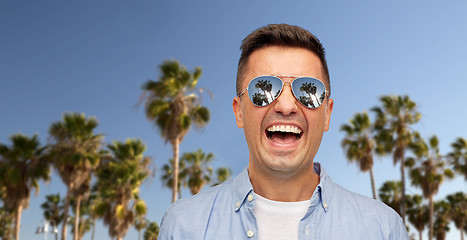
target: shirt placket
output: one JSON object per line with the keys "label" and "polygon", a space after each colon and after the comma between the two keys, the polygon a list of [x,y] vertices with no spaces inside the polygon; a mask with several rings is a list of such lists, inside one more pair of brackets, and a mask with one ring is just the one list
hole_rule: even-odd
{"label": "shirt placket", "polygon": [[[318,220],[324,211],[322,207],[321,191],[321,187],[319,185],[310,200],[311,204],[307,212],[300,222],[299,236],[299,240],[303,240],[318,239],[317,225],[319,222]],[[325,206],[327,209],[327,204],[323,203]]]}
{"label": "shirt placket", "polygon": [[315,205],[317,206],[310,206],[309,210],[305,216],[300,222],[299,237],[300,240],[303,240],[318,239],[317,234],[317,225],[318,221],[317,220],[320,214],[320,210],[319,205]]}
{"label": "shirt placket", "polygon": [[252,193],[250,192],[247,197],[243,205],[239,209],[242,215],[242,220],[244,229],[245,237],[244,239],[251,240],[257,240],[258,238],[258,234],[256,219],[254,215],[254,198]]}

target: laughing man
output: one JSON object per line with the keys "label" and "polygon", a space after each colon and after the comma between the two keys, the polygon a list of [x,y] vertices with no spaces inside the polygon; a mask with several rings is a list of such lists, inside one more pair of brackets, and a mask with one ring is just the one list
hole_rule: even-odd
{"label": "laughing man", "polygon": [[242,51],[238,66],[236,87],[237,95],[233,100],[233,109],[238,127],[243,128],[249,152],[249,164],[236,178],[187,199],[178,200],[168,210],[163,218],[159,239],[258,239],[263,240],[286,239],[312,239],[335,240],[352,239],[373,240],[384,239],[403,240],[408,239],[406,229],[400,217],[391,209],[380,202],[351,192],[333,182],[320,163],[313,161],[319,148],[324,132],[328,131],[334,101],[330,97],[330,80],[324,50],[318,39],[308,31],[296,26],[280,24],[265,26],[253,32],[242,41]]}

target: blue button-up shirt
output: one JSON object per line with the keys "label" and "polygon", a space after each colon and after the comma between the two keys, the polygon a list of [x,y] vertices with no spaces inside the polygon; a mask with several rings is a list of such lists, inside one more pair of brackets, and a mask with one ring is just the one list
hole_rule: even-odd
{"label": "blue button-up shirt", "polygon": [[[401,219],[394,210],[380,202],[349,191],[334,183],[324,170],[319,163],[314,163],[314,170],[320,177],[320,183],[316,188],[310,200],[310,206],[307,212],[300,222],[299,229],[299,239],[342,240],[347,239],[360,240],[409,240],[406,229]],[[160,233],[158,239],[174,239],[178,240],[187,239],[193,240],[204,239],[258,239],[256,219],[254,215],[255,199],[252,186],[249,180],[248,170],[244,169],[238,176],[231,180],[189,198],[178,200],[168,209],[162,220]]]}

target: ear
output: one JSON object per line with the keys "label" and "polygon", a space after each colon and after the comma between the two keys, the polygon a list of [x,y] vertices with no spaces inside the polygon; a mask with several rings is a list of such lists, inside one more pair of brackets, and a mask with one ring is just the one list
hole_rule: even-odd
{"label": "ear", "polygon": [[236,119],[236,121],[238,128],[243,128],[243,120],[242,109],[242,105],[241,101],[239,97],[234,97],[232,105],[233,109]]}
{"label": "ear", "polygon": [[325,113],[324,131],[327,132],[329,130],[331,114],[333,109],[333,99],[329,98],[327,101],[327,106]]}

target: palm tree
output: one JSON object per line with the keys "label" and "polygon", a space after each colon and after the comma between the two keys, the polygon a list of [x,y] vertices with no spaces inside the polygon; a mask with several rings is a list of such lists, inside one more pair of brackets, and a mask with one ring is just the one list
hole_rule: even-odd
{"label": "palm tree", "polygon": [[[45,220],[46,220],[51,223],[52,229],[53,229],[57,228],[59,224],[63,221],[64,211],[63,201],[62,200],[59,193],[55,194],[51,194],[46,196],[46,200],[41,206],[44,212],[43,213]],[[55,234],[55,235],[55,239],[57,240],[59,235]]]}
{"label": "palm tree", "polygon": [[449,155],[453,169],[460,174],[463,175],[465,180],[467,181],[467,140],[463,138],[459,137],[460,138],[457,138],[455,142],[451,144],[453,150]]}
{"label": "palm tree", "polygon": [[[263,106],[263,101],[264,103],[267,99],[263,94],[259,93],[254,93],[254,96],[253,94],[252,99],[253,103],[259,106]],[[269,104],[269,101],[268,102]]]}
{"label": "palm tree", "polygon": [[131,225],[133,225],[136,219],[146,214],[146,204],[139,196],[139,188],[150,172],[148,167],[151,161],[149,157],[144,157],[143,154],[146,148],[144,144],[141,140],[129,139],[125,142],[114,142],[108,146],[112,154],[103,159],[96,175],[97,177],[96,188],[98,192],[98,199],[94,207],[94,211],[98,217],[102,218],[105,225],[109,227],[109,233],[110,237],[120,240],[125,236]]}
{"label": "palm tree", "polygon": [[361,171],[365,172],[369,171],[372,190],[374,200],[377,199],[376,192],[374,176],[373,171],[373,154],[376,144],[371,135],[372,129],[372,125],[369,118],[367,112],[355,114],[354,118],[350,120],[350,124],[345,124],[341,126],[340,130],[346,132],[346,136],[344,138],[341,143],[342,147],[343,147],[347,157],[350,162],[355,162],[358,164]]}
{"label": "palm tree", "polygon": [[[70,217],[70,221],[71,231],[73,234],[77,234],[79,240],[83,238],[84,234],[90,231],[93,227],[95,223],[95,217],[92,211],[93,204],[95,204],[96,196],[96,192],[92,191],[89,196],[81,201],[80,205],[79,214],[79,219],[78,230],[77,232],[74,224],[75,220],[75,216]],[[77,203],[75,198],[70,198],[70,204],[74,210]]]}
{"label": "palm tree", "polygon": [[[172,189],[174,180],[173,175],[174,170],[173,166],[174,162],[172,158],[169,161],[170,165],[165,163],[162,167],[162,171],[163,173],[161,177],[161,180],[164,186],[170,189]],[[184,170],[186,167],[186,163],[183,159],[179,159],[178,163],[179,175],[178,173],[177,192],[178,192],[177,196],[180,200],[181,196],[181,186],[186,187],[187,183],[186,180],[186,171]]]}
{"label": "palm tree", "polygon": [[29,204],[31,190],[35,188],[36,197],[40,189],[39,184],[39,180],[49,180],[50,174],[50,169],[49,164],[45,159],[43,153],[45,148],[41,146],[36,134],[32,138],[19,134],[17,134],[10,137],[12,144],[10,147],[0,143],[0,185],[3,189],[3,200],[5,208],[15,212],[15,228],[14,235],[16,240],[19,240],[19,235],[21,219],[23,208],[27,208]]}
{"label": "palm tree", "polygon": [[216,171],[216,176],[217,182],[212,185],[213,186],[215,186],[220,184],[226,181],[231,177],[232,173],[230,169],[231,168],[225,167],[219,167]]}
{"label": "palm tree", "polygon": [[430,137],[428,145],[425,141],[418,133],[415,133],[414,142],[409,145],[410,149],[413,151],[417,158],[415,165],[410,172],[410,176],[412,185],[420,187],[423,193],[423,196],[429,200],[429,240],[433,239],[433,226],[434,222],[433,218],[434,214],[434,204],[433,197],[437,194],[439,187],[443,182],[445,177],[449,178],[453,178],[454,176],[453,172],[444,166],[445,163],[443,157],[439,152],[439,139],[435,136]]}
{"label": "palm tree", "polygon": [[[89,195],[86,205],[85,203],[86,208],[85,213],[87,216],[89,220],[86,220],[90,222],[92,226],[91,225],[92,230],[91,235],[91,240],[94,240],[95,236],[95,232],[96,226],[97,216],[94,210],[94,206],[96,205],[97,195],[97,188],[95,183],[91,189],[91,192],[90,197]],[[102,151],[101,154],[103,155],[107,153],[108,152]]]}
{"label": "palm tree", "polygon": [[260,104],[261,106],[263,101],[267,103],[273,102],[272,101],[273,98],[272,93],[272,84],[267,80],[260,80],[255,84],[255,88],[257,89],[261,89],[263,92],[263,94],[260,94],[261,98],[261,102]]}
{"label": "palm tree", "polygon": [[150,222],[146,229],[144,233],[144,240],[157,240],[159,232],[160,229],[158,224],[156,223],[158,222]]}
{"label": "palm tree", "polygon": [[436,240],[445,240],[446,236],[446,233],[450,230],[449,225],[450,216],[449,216],[451,205],[444,200],[440,200],[440,201],[435,202],[434,207],[435,212],[434,233]]}
{"label": "palm tree", "polygon": [[78,240],[80,240],[83,238],[84,234],[90,231],[93,225],[93,223],[92,219],[89,218],[83,219],[84,218],[80,215],[78,227],[78,232],[76,232],[75,226],[74,224],[75,218],[74,216],[70,216],[70,221],[69,221],[71,229],[71,233],[76,234],[77,234],[77,236]]}
{"label": "palm tree", "polygon": [[451,194],[446,197],[449,204],[451,205],[450,214],[451,219],[454,221],[456,228],[460,230],[461,240],[464,240],[464,228],[467,224],[467,194],[463,192],[456,192],[458,193]]}
{"label": "palm tree", "polygon": [[313,101],[313,97],[315,98],[316,102],[318,102],[318,98],[316,97],[317,89],[317,88],[314,83],[303,83],[299,90],[302,91],[306,92],[308,95],[308,101],[305,102],[309,103],[314,109],[315,105]]}
{"label": "palm tree", "polygon": [[148,224],[148,220],[141,216],[135,220],[135,225],[134,223],[135,228],[138,232],[138,240],[141,240],[141,230],[146,229]]}
{"label": "palm tree", "polygon": [[419,240],[422,240],[422,234],[425,227],[428,223],[429,214],[429,210],[427,206],[421,203],[423,199],[422,196],[417,194],[417,195],[412,196],[408,195],[407,198],[407,203],[411,202],[410,203],[411,207],[407,207],[407,213],[409,222],[416,228],[419,234]]}
{"label": "palm tree", "polygon": [[[98,125],[98,121],[93,117],[86,118],[84,114],[74,113],[65,113],[62,120],[52,123],[49,129],[50,147],[49,153],[54,165],[67,189],[67,193],[65,198],[64,215],[64,219],[68,219],[68,210],[70,203],[70,199],[73,195],[76,199],[75,216],[74,228],[78,230],[79,220],[79,212],[81,200],[89,194],[92,173],[99,163],[100,158],[100,154],[99,150],[103,141],[103,136],[100,134],[95,134],[94,130]],[[62,231],[62,240],[66,240],[67,230],[68,224],[63,224]],[[78,240],[78,234],[74,234],[74,240]]]}
{"label": "palm tree", "polygon": [[0,206],[0,239],[8,240],[13,238],[13,233],[14,213],[2,206],[1,208]]}
{"label": "palm tree", "polygon": [[390,207],[393,208],[400,216],[401,210],[401,191],[402,185],[400,181],[385,181],[379,190],[379,196],[380,200]]}
{"label": "palm tree", "polygon": [[172,145],[173,151],[173,158],[175,162],[173,171],[172,202],[177,199],[178,187],[178,177],[179,171],[178,167],[179,153],[179,146],[188,131],[193,123],[199,127],[206,125],[209,120],[210,116],[209,110],[198,103],[199,98],[196,93],[195,88],[201,75],[201,68],[195,68],[194,72],[187,71],[185,67],[180,65],[177,61],[166,61],[159,67],[162,74],[158,81],[149,80],[142,87],[144,91],[140,102],[144,100],[146,116],[151,121],[161,130],[161,134],[164,139]]}
{"label": "palm tree", "polygon": [[388,153],[392,152],[394,164],[400,162],[401,182],[401,216],[404,222],[406,214],[405,207],[405,151],[411,141],[412,137],[410,125],[417,123],[421,119],[421,114],[417,109],[416,103],[407,96],[397,96],[392,95],[380,97],[381,107],[375,107],[371,110],[376,113],[377,117],[375,124],[375,128],[378,132],[378,140],[384,145],[383,149]]}
{"label": "palm tree", "polygon": [[211,181],[211,175],[214,173],[211,167],[207,165],[211,162],[214,157],[212,153],[205,154],[200,148],[197,152],[185,153],[181,158],[189,164],[184,170],[187,178],[187,184],[189,188],[192,195],[199,193],[203,186]]}

